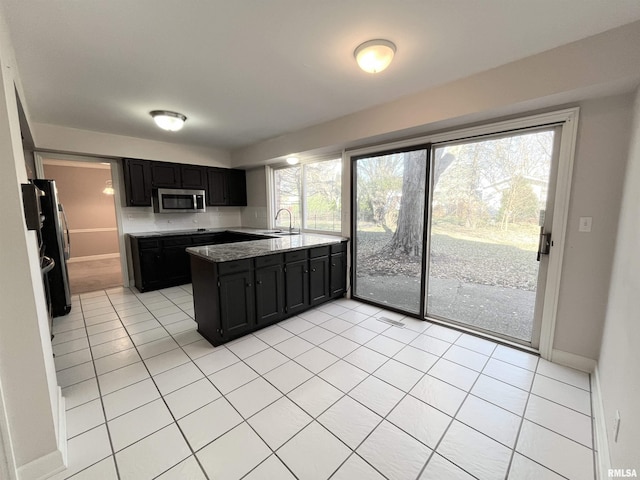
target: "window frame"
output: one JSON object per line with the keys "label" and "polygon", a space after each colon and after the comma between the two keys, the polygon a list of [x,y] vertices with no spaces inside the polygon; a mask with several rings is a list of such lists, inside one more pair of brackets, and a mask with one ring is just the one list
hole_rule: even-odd
{"label": "window frame", "polygon": [[[341,236],[343,227],[342,222],[344,207],[343,197],[344,187],[344,159],[342,153],[310,159],[295,165],[281,164],[267,167],[268,211],[268,229],[275,229],[276,202],[275,175],[277,171],[289,168],[301,168],[300,183],[300,193],[299,197],[300,207],[300,225],[298,226],[300,233],[311,233]],[[329,161],[335,161],[339,163],[340,167],[340,212],[338,222],[337,230],[327,230],[306,228],[305,222],[307,211],[307,195],[306,177],[304,169],[310,165],[314,165]]]}

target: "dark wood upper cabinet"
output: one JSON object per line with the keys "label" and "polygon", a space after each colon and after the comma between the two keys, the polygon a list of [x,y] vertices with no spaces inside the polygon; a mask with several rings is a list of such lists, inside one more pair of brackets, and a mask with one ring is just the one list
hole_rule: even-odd
{"label": "dark wood upper cabinet", "polygon": [[181,165],[181,172],[182,188],[203,190],[207,188],[207,171],[206,167],[194,165]]}
{"label": "dark wood upper cabinet", "polygon": [[125,186],[126,206],[151,206],[152,198],[151,169],[151,162],[147,160],[132,159],[124,158],[123,163]]}
{"label": "dark wood upper cabinet", "polygon": [[214,206],[221,206],[228,205],[227,189],[226,174],[224,169],[213,168],[209,168],[207,173],[208,175],[208,186],[207,205]]}
{"label": "dark wood upper cabinet", "polygon": [[182,188],[181,173],[181,165],[177,164],[160,162],[151,162],[151,168],[152,188]]}
{"label": "dark wood upper cabinet", "polygon": [[208,168],[208,187],[207,204],[211,206],[247,206],[246,176],[245,171],[241,170],[216,168]]}
{"label": "dark wood upper cabinet", "polygon": [[206,191],[206,204],[210,206],[247,206],[246,174],[243,170],[216,168],[186,164],[181,164],[124,158],[123,165],[125,184],[126,206],[152,206],[152,189],[163,188],[194,189]]}
{"label": "dark wood upper cabinet", "polygon": [[247,206],[246,174],[244,170],[227,170],[227,185],[229,205],[238,206]]}

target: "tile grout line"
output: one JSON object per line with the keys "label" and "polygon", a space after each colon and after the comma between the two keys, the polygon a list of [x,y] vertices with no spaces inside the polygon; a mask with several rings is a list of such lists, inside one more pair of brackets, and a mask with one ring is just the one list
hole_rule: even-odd
{"label": "tile grout line", "polygon": [[[420,478],[431,461],[434,456],[438,454],[437,451],[438,448],[446,436],[449,430],[455,421],[458,414],[462,408],[465,403],[467,399],[471,394],[471,391],[477,382],[481,375],[481,372],[478,372],[478,375],[471,386],[469,388],[459,406],[454,414],[450,416],[451,418],[447,426],[434,447],[431,452],[426,461],[419,472],[416,478]],[[476,476],[472,474],[453,461],[448,459],[442,455],[440,455],[461,470],[475,478]],[[446,353],[446,352],[455,344],[451,342],[451,345],[447,349],[440,357],[441,360]],[[492,352],[497,348],[496,344]],[[434,363],[434,367],[437,362]],[[428,372],[424,374],[426,376]],[[431,370],[432,366],[429,370]],[[491,437],[487,437],[492,439]],[[445,383],[449,384],[448,382]]]}
{"label": "tile grout line", "polygon": [[[129,445],[128,445],[121,450],[121,451],[124,450],[129,447],[152,435],[165,428],[170,425],[167,425],[141,438]],[[136,410],[142,406],[147,405],[152,402],[157,400],[159,399],[155,399],[150,402],[145,403],[147,404],[141,405],[117,417],[113,417],[115,418],[113,419],[118,418],[132,411]],[[109,437],[110,439],[112,454],[111,456],[114,458],[114,462],[116,465],[116,469],[118,468],[117,463],[115,460],[115,453],[116,453],[113,447],[113,445],[111,441],[111,438]],[[110,392],[110,393],[114,393],[117,391],[123,390],[123,389],[128,387],[129,386],[134,385],[143,381],[147,380],[147,378],[144,379],[139,381],[121,388],[122,389],[115,390],[114,392]],[[104,412],[104,404],[103,407],[103,411],[105,415],[105,425],[107,428],[107,430],[109,433],[108,422],[106,419],[106,412]],[[171,466],[167,471],[174,467],[183,461],[184,461],[184,459],[182,460],[176,464]],[[102,398],[101,389],[100,391],[100,398],[102,402]],[[161,398],[163,398],[163,396],[161,392],[157,392],[159,393]],[[153,381],[153,376],[147,377]],[[177,426],[177,420],[176,422],[174,417],[174,422]],[[141,358],[141,363],[145,364],[144,363],[144,362]],[[159,474],[161,475],[165,473],[166,473],[166,471]],[[137,349],[134,343],[134,347],[131,347]],[[97,380],[97,376],[96,379],[99,387],[99,383]],[[189,446],[190,449],[190,446],[187,441],[187,445]],[[155,385],[155,381],[154,384],[156,387],[157,389],[157,385]],[[89,466],[92,466],[96,464],[93,464]],[[75,475],[81,472],[77,472]],[[168,409],[169,411],[171,413],[170,409]],[[180,429],[181,433],[183,432]],[[120,368],[124,368],[126,367],[122,367]],[[87,403],[89,402],[85,402],[85,404]],[[117,353],[119,352],[114,352]],[[139,351],[138,354],[139,356]],[[145,367],[146,369],[146,364]],[[166,406],[166,401],[165,404]],[[149,341],[148,343],[150,343]],[[137,363],[136,361],[135,363]],[[117,368],[116,370],[118,370]],[[150,372],[148,373],[150,374]],[[168,408],[168,406],[166,407]],[[112,418],[111,420],[113,420]],[[102,461],[101,459],[100,461]],[[96,463],[98,463],[97,461]],[[88,466],[87,468],[89,468]],[[83,470],[85,470],[84,468]],[[147,370],[148,372],[148,369]],[[179,429],[179,426],[178,427]],[[185,439],[186,441],[186,438]],[[195,458],[195,455],[194,456]],[[197,461],[197,458],[196,459]],[[206,476],[206,473],[205,474]]]}
{"label": "tile grout line", "polygon": [[[206,479],[209,480],[209,476],[202,466],[192,447],[183,431],[173,413],[169,407],[152,374],[141,355],[137,344],[133,340],[127,329],[125,328],[128,336],[140,358],[142,363],[155,387],[159,394],[162,401],[170,415],[173,420],[173,424],[175,424],[183,438],[187,446],[195,460],[205,476]],[[128,445],[119,451],[124,451],[124,450],[141,441],[171,425],[165,425],[159,429],[141,438],[129,445]],[[176,463],[177,464],[172,465],[166,470],[157,475],[158,476],[162,475],[181,463],[187,459],[185,458]],[[157,317],[148,309],[146,305],[144,306],[154,318],[157,322]],[[161,324],[162,328],[164,328],[168,335],[173,339],[172,334]],[[114,449],[114,458],[116,453]],[[184,351],[183,349],[183,353],[188,356]],[[179,348],[183,348],[180,345]],[[129,413],[128,411],[124,414]],[[146,343],[151,343],[150,341]],[[152,401],[159,400],[156,399]],[[140,407],[137,407],[135,410]],[[148,402],[148,404],[152,402]],[[105,417],[106,420],[106,414]]]}
{"label": "tile grout line", "polygon": [[[313,376],[291,390],[293,391],[314,378],[313,377],[318,377],[321,380],[328,383],[330,385],[335,388],[336,387],[329,382],[321,377],[320,374],[329,368],[342,360],[355,368],[362,370],[361,368],[344,359],[349,355],[358,350],[364,346],[368,346],[366,344],[374,340],[377,337],[383,337],[402,344],[402,346],[398,352],[396,352],[392,356],[389,356],[385,353],[384,354],[376,350],[374,350],[369,347],[366,348],[371,349],[373,351],[385,357],[385,361],[381,365],[375,368],[372,373],[363,370],[367,374],[365,378],[354,386],[348,392],[341,391],[340,389],[337,389],[341,394],[340,398],[334,402],[319,414],[317,416],[311,416],[312,419],[311,422],[304,426],[301,430],[291,437],[282,445],[278,449],[282,448],[285,444],[292,440],[294,437],[297,436],[301,431],[308,427],[309,425],[315,421],[324,429],[334,436],[337,440],[343,443],[342,440],[333,433],[333,432],[325,427],[323,424],[318,421],[318,418],[325,413],[328,409],[330,409],[333,405],[345,397],[345,396],[349,396],[349,398],[357,402],[365,408],[372,411],[371,409],[349,395],[349,392],[356,388],[359,385],[370,377],[373,377],[395,388],[399,388],[394,385],[381,378],[377,377],[374,375],[379,369],[390,363],[389,360],[392,360],[392,359],[409,368],[415,369],[417,371],[421,372],[420,378],[417,382],[414,382],[414,386],[428,374],[428,371],[430,371],[433,367],[440,359],[444,358],[445,353],[454,345],[464,349],[469,350],[471,352],[484,355],[484,353],[481,353],[466,347],[466,346],[459,345],[455,343],[458,339],[454,340],[454,342],[446,342],[450,344],[442,354],[442,355],[434,355],[437,358],[431,366],[426,372],[422,372],[421,370],[415,369],[416,368],[397,359],[395,359],[395,355],[396,355],[408,346],[410,346],[430,355],[433,355],[431,352],[418,348],[412,345],[411,344],[415,339],[419,338],[421,335],[426,335],[431,338],[434,338],[441,341],[445,341],[442,339],[437,337],[433,337],[425,333],[429,329],[429,327],[421,331],[410,329],[413,332],[417,334],[416,337],[407,343],[404,340],[398,340],[394,338],[383,334],[390,331],[391,328],[388,328],[380,332],[371,331],[372,333],[376,334],[366,342],[363,344],[358,342],[355,342],[349,338],[342,336],[343,333],[347,330],[359,325],[361,323],[372,318],[377,320],[374,315],[379,315],[382,311],[379,311],[372,315],[369,315],[364,319],[356,323],[354,323],[344,319],[334,314],[328,313],[323,310],[318,309],[318,311],[325,313],[327,316],[332,317],[320,323],[317,323],[307,320],[304,317],[295,316],[313,325],[309,328],[297,333],[294,333],[281,325],[279,327],[291,335],[292,338],[296,336],[312,345],[311,348],[295,356],[292,358],[284,355],[287,358],[286,364],[288,361],[291,361],[300,366],[301,368],[308,370],[306,367],[297,361],[296,358],[304,355],[306,352],[313,350],[314,348],[319,348],[321,350],[335,356],[336,358],[335,362],[333,362],[324,367],[316,373],[313,371],[310,372]],[[237,411],[231,402],[227,399],[226,395],[251,382],[251,381],[256,380],[257,378],[262,378],[273,387],[275,388],[264,376],[268,373],[278,368],[284,364],[277,365],[276,367],[262,374],[256,371],[245,360],[250,358],[264,351],[274,349],[275,351],[279,351],[274,347],[279,344],[287,340],[283,340],[277,343],[272,344],[266,342],[256,335],[252,334],[252,336],[266,345],[265,349],[243,358],[238,357],[234,352],[227,347],[224,347],[237,357],[239,361],[222,369],[218,370],[210,374],[212,375],[221,371],[224,371],[226,369],[238,363],[241,363],[245,365],[253,371],[259,376],[241,385],[226,393],[226,394],[221,394],[222,397],[225,398],[226,401],[229,402],[235,410]],[[323,343],[325,343],[336,337],[340,337],[349,341],[357,344],[357,347],[355,349],[345,355],[335,355],[336,354],[326,349],[321,346]],[[354,454],[368,464],[365,460],[356,453],[356,449],[359,448],[360,445],[365,442],[371,433],[376,430],[384,420],[390,421],[388,420],[388,416],[394,411],[398,404],[403,401],[410,394],[409,392],[403,392],[404,394],[398,402],[397,401],[393,408],[384,417],[383,416],[380,422],[373,429],[358,446],[353,449],[347,445],[347,448],[351,451],[351,454],[347,456],[347,458],[337,467],[336,471],[334,471],[332,475],[334,475],[339,470],[343,464],[349,460]],[[329,339],[324,340],[322,343],[317,344],[306,339],[300,335],[303,333],[316,327],[322,328],[333,335]],[[322,327],[322,324],[326,323],[332,319],[337,319],[351,324],[348,329],[342,330],[339,334],[334,331]],[[163,373],[179,367],[188,363],[194,363],[196,367],[202,372],[204,376],[209,380],[210,383],[213,383],[209,377],[209,375],[204,375],[204,373],[202,370],[197,364],[195,364],[195,361],[197,358],[201,358],[214,352],[211,352],[196,358],[196,359],[193,359],[187,354],[183,347],[200,340],[196,340],[188,344],[180,345],[179,343],[175,349],[169,350],[171,351],[179,348],[185,353],[189,359],[189,361],[185,362],[185,364],[178,365],[158,374]],[[158,323],[160,323],[160,326],[169,334],[169,338],[172,338],[173,340],[174,334],[172,333],[166,328],[166,325],[162,323],[158,320],[158,317],[155,316],[151,310],[147,307],[147,305],[142,302],[139,296],[134,293],[133,295],[136,296],[136,299],[138,302],[142,303],[143,308],[145,308]],[[493,358],[507,364],[518,368],[523,368],[513,363],[492,356],[495,354],[496,346],[494,346],[491,354],[487,356],[487,360],[485,366],[488,361]],[[249,419],[268,407],[275,402],[270,403],[270,404],[262,408],[251,415],[251,417],[247,418],[245,421],[244,417],[240,414],[240,417],[243,418],[243,422],[247,423],[260,439],[260,435],[256,433],[248,422]],[[161,292],[158,293],[167,299],[168,302],[172,303],[177,308],[183,312],[191,318],[191,315],[188,312],[186,312],[177,304],[175,304],[171,298],[166,296]],[[347,311],[340,313],[341,316],[349,312],[363,313],[356,310],[354,308],[343,307]],[[452,417],[448,427],[447,427],[440,440],[441,442],[446,434],[446,432],[454,420],[457,413]],[[145,361],[149,359],[142,359],[140,355],[141,360],[149,374],[151,379],[153,380],[153,376],[147,367]],[[263,463],[271,456],[270,454],[268,457],[254,467],[252,470],[245,475],[249,475],[252,471],[259,467]],[[473,384],[470,390],[470,388],[458,410],[460,409],[465,400],[465,402],[469,395],[471,395],[471,390],[473,388]],[[421,471],[424,470],[429,460],[429,462],[438,447],[434,448],[428,460]],[[127,332],[127,334],[131,340],[131,335],[126,326],[122,323],[122,319],[119,320],[121,324]],[[547,377],[559,382],[575,387],[575,388],[579,388],[579,387],[575,387],[575,385],[569,384],[561,380],[558,380],[552,377]],[[400,430],[411,438],[416,438],[407,432],[406,432],[402,428],[398,427]],[[225,435],[228,431],[217,437],[206,445],[208,445]],[[281,395],[278,400],[281,398],[285,397],[289,399],[289,401],[292,401],[288,396],[291,392]],[[501,379],[496,379],[495,380],[515,388],[519,388],[502,381]],[[465,365],[453,361],[457,365],[464,368],[470,368]],[[138,346],[134,343],[132,348],[135,348],[139,355]],[[177,426],[177,421],[170,409],[169,410]],[[273,455],[275,455],[276,458],[279,458],[275,451],[270,449]],[[170,353],[168,352],[162,352],[162,353],[150,357],[149,358],[153,358],[155,356],[161,355],[165,353]],[[200,407],[194,411],[184,416],[190,415],[191,414],[203,407]],[[180,333],[188,332],[189,330],[186,330],[184,332],[176,332],[176,335],[179,335]],[[476,378],[476,382],[482,373],[482,372],[478,372],[478,377]],[[288,466],[284,462],[282,462],[286,468],[290,470]],[[240,341],[236,343],[241,343],[243,340],[248,340],[248,339],[239,339]],[[88,335],[88,331],[85,326],[85,334]],[[181,387],[175,391],[177,391],[191,384]],[[111,371],[117,371],[119,368],[125,368],[125,367],[120,367]],[[451,385],[448,381],[440,380],[450,385]],[[160,392],[160,396],[164,399],[164,395]],[[490,402],[487,402],[495,405],[496,407],[503,408]],[[512,450],[512,457],[513,457],[513,451],[515,450],[515,445]],[[186,438],[180,428],[181,432],[186,441]],[[524,412],[521,417],[522,420],[524,418]],[[422,444],[421,440],[415,439]],[[564,406],[565,408],[570,408],[564,405],[558,404]],[[120,352],[116,352],[110,355],[113,355]],[[95,371],[97,381],[97,371]],[[487,435],[478,431],[480,434]],[[106,323],[108,320],[100,323]],[[182,320],[178,320],[176,322],[170,322],[175,323]],[[105,414],[105,422],[106,422],[106,414]],[[88,349],[91,349],[91,344]],[[141,406],[136,407],[136,409],[141,407]],[[119,314],[116,313],[120,319]],[[103,332],[99,332],[97,334],[103,333]],[[457,337],[460,338],[462,334]],[[111,300],[107,293],[108,298]],[[448,361],[452,361],[452,360],[447,359]],[[200,379],[196,380],[197,383]],[[208,406],[211,402],[207,403]],[[147,343],[153,343],[148,341]],[[68,352],[68,353],[74,353],[74,352]],[[67,368],[74,368],[72,367],[67,367]],[[529,370],[524,368],[523,370]],[[105,374],[110,372],[104,372]],[[168,409],[168,405],[165,403]],[[361,327],[366,329],[366,327]],[[145,331],[136,333],[141,333]],[[79,366],[80,364],[74,366]],[[95,364],[94,364],[94,369],[95,369]],[[493,438],[488,436],[488,438]],[[171,467],[172,469],[175,465]],[[534,372],[534,375],[537,374]],[[294,402],[295,405],[298,405]],[[232,429],[237,427],[235,426]],[[194,451],[191,448],[192,452]],[[115,304],[111,304],[115,306]],[[282,354],[282,352],[278,352]],[[66,369],[62,369],[61,371]],[[215,389],[215,385],[213,385]],[[532,387],[530,387],[530,391]],[[529,391],[529,395],[531,392]],[[417,399],[421,401],[423,400]],[[473,429],[473,427],[469,427]],[[561,434],[557,434],[562,436]],[[202,448],[206,448],[204,446]],[[201,468],[203,467],[200,465]],[[145,404],[143,406],[148,404]],[[508,411],[508,410],[502,409]],[[375,467],[372,466],[375,469]]]}
{"label": "tile grout line", "polygon": [[[562,437],[584,448],[591,450],[593,455],[595,455],[595,448],[586,446],[580,442],[579,442],[544,425],[542,425],[527,418],[525,418],[526,410],[530,396],[534,396],[548,400],[530,391],[522,418],[522,422],[516,439],[516,445],[519,438],[520,432],[523,424],[525,420],[542,428],[560,437]],[[567,477],[554,470],[549,466],[545,465],[530,457],[521,452],[516,452],[515,447],[514,445],[514,457],[516,453],[517,453],[531,461],[537,464],[559,476],[566,479]],[[561,404],[557,404],[566,408],[570,408]],[[595,469],[594,471],[594,477],[595,475]],[[533,381],[532,386],[533,388]],[[593,437],[592,440],[593,443]],[[511,467],[511,461],[510,464]]]}
{"label": "tile grout line", "polygon": [[[93,352],[91,349],[88,332],[86,330],[86,321],[84,317],[84,311],[82,307],[82,300],[80,297],[80,307],[83,317],[83,321],[85,324],[85,332],[87,336],[87,341],[89,344],[89,349],[92,360],[93,368],[101,406],[104,420],[104,424],[107,434],[111,451],[111,456],[113,459],[114,466],[118,480],[121,478],[118,466],[115,460],[115,455],[111,433],[108,425],[106,412],[104,405],[102,391],[93,359]],[[102,459],[71,475],[75,476],[79,473],[91,467],[104,460]]]}

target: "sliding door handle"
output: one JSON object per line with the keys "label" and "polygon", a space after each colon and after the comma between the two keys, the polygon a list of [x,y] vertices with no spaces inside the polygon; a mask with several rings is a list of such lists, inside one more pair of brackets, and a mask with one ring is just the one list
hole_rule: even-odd
{"label": "sliding door handle", "polygon": [[541,228],[539,239],[539,242],[537,254],[537,261],[541,261],[541,255],[548,255],[550,251],[551,241],[551,233],[543,233],[543,229]]}

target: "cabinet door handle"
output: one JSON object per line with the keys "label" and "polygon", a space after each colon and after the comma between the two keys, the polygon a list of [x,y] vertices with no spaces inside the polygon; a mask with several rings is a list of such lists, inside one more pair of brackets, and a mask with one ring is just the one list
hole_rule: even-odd
{"label": "cabinet door handle", "polygon": [[316,268],[314,268],[310,271],[315,272],[316,272]]}
{"label": "cabinet door handle", "polygon": [[305,274],[309,273],[308,270],[304,270],[303,273]]}
{"label": "cabinet door handle", "polygon": [[263,283],[261,282],[263,281],[260,280],[256,281],[256,283],[257,285],[261,285]]}
{"label": "cabinet door handle", "polygon": [[247,287],[251,287],[253,285],[251,283],[247,283],[246,285]]}
{"label": "cabinet door handle", "polygon": [[334,267],[337,265],[334,263],[332,263],[331,266]]}

